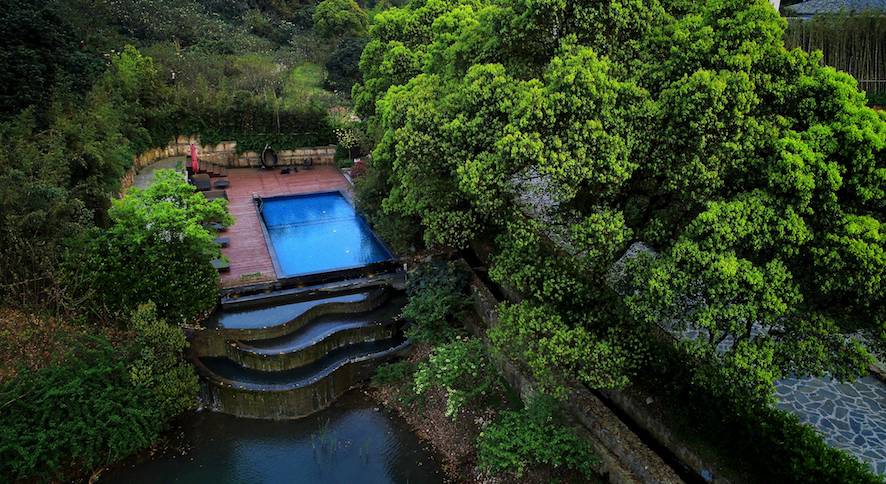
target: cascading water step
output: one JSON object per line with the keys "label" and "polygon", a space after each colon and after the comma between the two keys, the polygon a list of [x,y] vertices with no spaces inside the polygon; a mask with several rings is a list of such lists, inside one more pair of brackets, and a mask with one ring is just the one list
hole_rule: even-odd
{"label": "cascading water step", "polygon": [[278,338],[297,331],[318,317],[335,314],[356,314],[373,310],[386,303],[391,291],[385,287],[375,287],[370,290],[315,294],[310,298],[291,301],[282,304],[257,307],[247,307],[218,311],[203,328],[196,328],[188,331],[191,357],[207,357],[228,356],[230,352],[230,341],[253,341]]}
{"label": "cascading water step", "polygon": [[229,329],[263,329],[284,324],[297,318],[315,307],[331,303],[350,304],[366,303],[379,296],[383,289],[374,289],[369,291],[342,294],[297,301],[266,307],[247,307],[240,309],[234,309],[222,311],[213,316],[206,326],[210,328]]}
{"label": "cascading water step", "polygon": [[390,351],[399,347],[407,341],[402,338],[394,338],[384,340],[353,344],[332,351],[319,360],[304,366],[282,371],[265,371],[246,368],[227,358],[205,358],[201,360],[202,364],[221,380],[225,381],[238,388],[259,391],[270,391],[300,387],[311,384],[327,376],[345,364],[383,356]]}
{"label": "cascading water step", "polygon": [[280,371],[307,365],[321,358],[329,352],[348,345],[392,338],[398,330],[400,312],[406,301],[402,295],[393,298],[382,306],[373,310],[357,314],[321,316],[312,320],[301,328],[287,335],[270,339],[250,341],[232,341],[228,348],[228,357],[245,367],[268,371]]}
{"label": "cascading water step", "polygon": [[319,360],[304,366],[281,371],[264,371],[247,368],[227,358],[214,357],[194,359],[199,371],[207,381],[203,391],[203,398],[207,405],[212,410],[244,417],[280,419],[302,417],[325,408],[343,393],[371,376],[376,366],[404,352],[409,347],[409,341],[401,337],[354,344],[333,350]]}
{"label": "cascading water step", "polygon": [[289,281],[285,286],[279,283],[263,284],[253,287],[240,287],[223,290],[221,295],[220,306],[222,310],[227,311],[249,307],[287,304],[293,301],[329,297],[334,294],[349,293],[371,290],[382,287],[402,289],[405,284],[405,276],[403,271],[395,270],[378,274],[320,283]]}

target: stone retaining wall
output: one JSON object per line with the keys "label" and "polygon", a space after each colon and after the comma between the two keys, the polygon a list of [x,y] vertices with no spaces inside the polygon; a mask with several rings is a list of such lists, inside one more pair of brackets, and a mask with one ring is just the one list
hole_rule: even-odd
{"label": "stone retaining wall", "polygon": [[[600,458],[600,469],[611,483],[674,483],[683,482],[667,464],[641,441],[602,401],[585,388],[577,385],[571,389],[572,393],[568,399],[568,408],[576,420],[581,424],[582,434],[591,444],[595,452]],[[485,284],[474,274],[471,286],[475,311],[480,317],[482,325],[468,325],[470,330],[478,336],[484,337],[487,329],[498,323],[497,308],[498,301]],[[503,376],[524,400],[533,393],[535,384],[532,379],[512,363],[501,358],[496,358],[496,365]]]}
{"label": "stone retaining wall", "polygon": [[[189,136],[181,135],[164,147],[150,149],[134,157],[133,166],[125,173],[121,182],[121,193],[126,191],[133,184],[136,174],[145,167],[161,159],[179,156],[190,156],[190,144],[196,144],[199,160],[230,168],[261,167],[260,153],[252,151],[237,154],[237,143],[233,141],[226,141],[213,145],[205,145],[200,142],[199,136]],[[277,151],[279,165],[300,164],[307,159],[312,159],[315,165],[334,164],[334,159],[336,148],[335,144],[326,146],[308,147]]]}

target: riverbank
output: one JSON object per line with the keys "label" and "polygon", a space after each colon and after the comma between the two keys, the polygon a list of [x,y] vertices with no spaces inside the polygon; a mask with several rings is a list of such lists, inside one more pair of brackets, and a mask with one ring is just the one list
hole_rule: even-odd
{"label": "riverbank", "polygon": [[396,370],[397,376],[389,375],[375,378],[365,391],[368,396],[380,406],[395,412],[407,423],[414,434],[432,448],[436,454],[448,481],[493,484],[515,482],[530,484],[556,482],[588,482],[580,474],[547,467],[532,467],[521,476],[509,475],[491,475],[478,467],[477,452],[477,440],[480,434],[489,423],[493,422],[501,411],[520,407],[519,397],[508,390],[492,395],[481,404],[468,404],[453,417],[446,416],[447,398],[442,388],[431,388],[419,398],[412,389],[412,373],[410,369],[429,358],[431,347],[426,344],[417,344],[400,363],[402,370]]}

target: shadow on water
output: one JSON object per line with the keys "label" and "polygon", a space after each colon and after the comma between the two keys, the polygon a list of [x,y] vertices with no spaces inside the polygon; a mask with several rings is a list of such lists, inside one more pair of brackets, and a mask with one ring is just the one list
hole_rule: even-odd
{"label": "shadow on water", "polygon": [[221,414],[205,412],[188,416],[176,431],[181,441],[170,450],[138,462],[128,462],[105,473],[99,481],[106,483],[155,483],[159,482],[224,484],[231,483],[435,483],[443,481],[443,475],[431,452],[417,438],[399,418],[382,410],[377,410],[361,391],[355,390],[346,394],[330,408],[313,416],[298,420],[278,421],[243,419]]}

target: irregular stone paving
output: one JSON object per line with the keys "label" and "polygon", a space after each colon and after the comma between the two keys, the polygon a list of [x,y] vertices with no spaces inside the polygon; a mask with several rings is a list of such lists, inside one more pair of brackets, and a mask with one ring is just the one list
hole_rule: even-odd
{"label": "irregular stone paving", "polygon": [[779,401],[778,407],[796,414],[802,421],[811,425],[822,434],[824,438],[831,446],[845,450],[865,461],[879,474],[886,474],[886,383],[873,376],[867,376],[854,382],[842,383],[831,378],[786,378],[776,383],[776,395]]}

